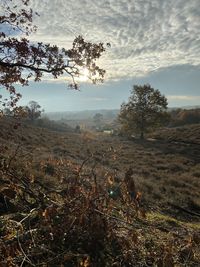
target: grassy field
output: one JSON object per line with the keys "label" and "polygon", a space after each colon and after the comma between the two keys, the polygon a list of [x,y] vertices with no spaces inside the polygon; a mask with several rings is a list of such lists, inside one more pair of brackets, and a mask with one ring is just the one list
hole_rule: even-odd
{"label": "grassy field", "polygon": [[187,125],[180,127],[168,128],[162,129],[153,134],[152,136],[161,140],[165,140],[171,142],[177,142],[175,141],[184,142],[189,144],[193,144],[200,145],[200,124],[193,124],[191,125]]}
{"label": "grassy field", "polygon": [[[123,229],[117,234],[124,240],[131,234],[132,253],[139,256],[135,258],[135,266],[200,266],[200,253],[199,249],[200,235],[200,148],[199,140],[200,130],[199,125],[186,128],[170,129],[158,132],[152,137],[156,138],[143,141],[137,140],[126,140],[120,137],[114,137],[93,132],[73,133],[55,132],[22,123],[16,130],[12,122],[0,120],[0,142],[2,146],[6,145],[6,149],[1,157],[1,162],[6,161],[16,176],[25,177],[32,185],[34,193],[41,189],[56,201],[62,201],[59,196],[54,196],[55,192],[66,192],[68,179],[73,179],[78,174],[79,178],[92,177],[99,186],[104,186],[103,190],[105,191],[109,179],[112,179],[112,186],[121,184],[128,169],[132,168],[137,191],[141,192],[141,212],[127,211],[124,207],[120,199],[112,200],[112,210],[108,212],[111,219],[115,218],[119,222],[128,216],[126,212],[130,213],[126,228],[123,221]],[[12,198],[9,203],[11,211],[17,213],[16,208],[24,212],[36,207],[36,203],[26,200],[29,204],[25,205],[23,210],[20,206],[20,199]],[[2,199],[1,219],[7,217],[13,220],[12,212],[7,211]],[[2,181],[0,194],[3,194],[7,177]],[[136,248],[135,243],[140,249],[139,255]],[[83,265],[77,266],[103,266],[101,265]],[[109,266],[130,266],[128,265],[108,265]],[[55,264],[47,266],[61,266]],[[76,265],[63,265],[67,267]],[[165,259],[160,257],[165,254]]]}

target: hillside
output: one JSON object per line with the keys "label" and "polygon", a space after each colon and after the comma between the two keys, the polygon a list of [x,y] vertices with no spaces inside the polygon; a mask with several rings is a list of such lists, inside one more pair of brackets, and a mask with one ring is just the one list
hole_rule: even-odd
{"label": "hillside", "polygon": [[157,131],[153,134],[152,133],[152,137],[156,138],[160,140],[165,140],[169,142],[184,142],[184,143],[200,145],[200,124],[194,124],[192,125],[186,125],[181,127],[167,128],[162,129]]}
{"label": "hillside", "polygon": [[[19,127],[13,126],[13,121],[0,120],[1,172],[2,176],[0,193],[1,207],[1,240],[11,247],[14,251],[7,257],[2,247],[4,258],[0,257],[1,266],[5,266],[5,258],[10,260],[10,266],[20,266],[26,254],[25,266],[29,266],[30,262],[37,266],[37,262],[46,266],[100,266],[200,266],[200,253],[199,249],[200,239],[200,150],[197,144],[199,137],[199,132],[195,125],[191,137],[193,142],[188,143],[189,128],[181,128],[181,142],[168,142],[174,134],[170,129],[161,136],[164,140],[128,141],[122,138],[86,132],[80,134],[65,132],[55,132],[22,123]],[[133,171],[133,176],[138,194],[138,203],[131,203],[122,182],[131,167]],[[63,228],[67,234],[66,242],[63,236]],[[109,190],[114,190],[114,196],[109,196]],[[115,190],[119,184],[121,193]]]}

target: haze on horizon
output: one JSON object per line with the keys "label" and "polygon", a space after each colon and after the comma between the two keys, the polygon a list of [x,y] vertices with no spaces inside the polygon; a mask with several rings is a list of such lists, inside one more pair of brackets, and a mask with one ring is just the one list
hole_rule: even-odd
{"label": "haze on horizon", "polygon": [[200,56],[200,0],[189,1],[183,0],[148,0],[103,0],[99,1],[81,0],[58,0],[45,1],[32,0],[31,4],[34,11],[38,12],[40,16],[33,19],[38,28],[37,32],[29,36],[32,41],[50,42],[66,48],[70,48],[74,38],[79,35],[92,42],[108,42],[112,45],[106,52],[99,63],[107,72],[104,83],[99,85],[92,85],[84,81],[80,82],[82,91],[67,90],[67,81],[60,79],[54,80],[47,76],[39,83],[30,82],[29,87],[17,87],[23,96],[20,104],[25,105],[31,100],[37,101],[47,112],[51,111],[113,109],[119,109],[122,102],[127,100],[133,85],[149,83],[153,87],[160,90],[168,99],[169,107],[195,106],[200,104]]}

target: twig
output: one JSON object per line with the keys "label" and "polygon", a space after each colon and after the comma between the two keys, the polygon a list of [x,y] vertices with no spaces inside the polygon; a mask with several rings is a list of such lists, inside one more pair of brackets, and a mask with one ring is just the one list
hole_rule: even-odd
{"label": "twig", "polygon": [[19,247],[21,251],[24,256],[23,262],[28,260],[28,262],[31,266],[35,266],[31,261],[29,258],[26,254],[22,247],[21,243],[20,242],[18,231],[17,232],[17,239]]}
{"label": "twig", "polygon": [[78,175],[80,175],[81,172],[83,167],[84,167],[85,163],[94,155],[89,155],[82,163],[78,171]]}
{"label": "twig", "polygon": [[130,223],[124,220],[112,215],[107,214],[102,212],[97,209],[94,209],[94,211],[104,216],[109,218],[120,222],[131,226],[134,227],[138,226],[137,225],[132,223]]}
{"label": "twig", "polygon": [[9,209],[8,206],[7,202],[7,198],[8,197],[4,196],[4,201],[7,211]]}
{"label": "twig", "polygon": [[24,233],[14,237],[12,239],[6,240],[3,242],[7,245],[10,244],[16,240],[18,240],[18,238],[21,239],[19,238],[24,238],[28,236],[29,235],[33,234],[33,233],[38,231],[38,229],[36,228],[34,229],[29,230]]}
{"label": "twig", "polygon": [[37,247],[44,251],[49,253],[50,254],[55,256],[57,254],[52,251],[48,249],[43,246],[42,246]]}
{"label": "twig", "polygon": [[26,217],[25,217],[18,223],[22,224],[22,222],[23,222],[28,218],[29,218],[32,212],[36,210],[37,210],[37,208],[33,208]]}
{"label": "twig", "polygon": [[26,255],[23,259],[22,263],[21,263],[20,267],[22,267],[24,263],[26,260]]}

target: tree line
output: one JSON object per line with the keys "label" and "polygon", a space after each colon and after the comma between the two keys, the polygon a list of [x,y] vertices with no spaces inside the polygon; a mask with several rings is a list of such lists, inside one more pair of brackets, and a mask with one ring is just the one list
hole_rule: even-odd
{"label": "tree line", "polygon": [[[27,38],[30,34],[36,31],[36,27],[32,23],[34,11],[29,6],[29,0],[22,0],[16,5],[10,0],[8,4],[2,3],[1,6],[3,13],[0,17],[0,23],[1,27],[0,36],[0,85],[10,93],[10,99],[4,99],[0,94],[0,110],[8,108],[19,113],[20,109],[15,109],[17,103],[21,96],[15,89],[15,84],[18,83],[24,86],[28,85],[30,79],[34,79],[36,82],[41,80],[45,73],[49,73],[55,78],[64,75],[71,77],[71,82],[69,85],[71,88],[78,89],[77,78],[80,76],[83,69],[87,69],[89,73],[89,78],[93,83],[102,82],[106,71],[96,64],[96,60],[105,52],[105,46],[102,42],[97,44],[85,41],[83,37],[79,36],[75,38],[71,49],[60,48],[54,45],[43,43],[33,43]],[[122,126],[122,131],[129,135],[133,132],[138,132],[143,140],[145,134],[152,129],[165,124],[169,119],[169,115],[167,112],[167,98],[158,91],[147,84],[145,85],[134,85],[131,95],[127,103],[122,103],[119,116],[119,120]],[[41,115],[40,105],[32,101],[25,109],[32,121]],[[182,119],[195,122],[199,120],[199,115],[194,113],[188,114],[183,113],[179,114],[179,118],[175,123],[180,124]],[[96,124],[100,124],[102,118],[98,115],[95,119]],[[27,37],[21,38],[20,33],[26,34]],[[108,42],[106,45],[111,46]]]}
{"label": "tree line", "polygon": [[[44,110],[39,104],[39,103],[35,101],[31,101],[25,106],[20,106],[20,114],[23,118],[23,116],[29,119],[30,119],[31,122],[33,122],[39,118]],[[14,111],[11,109],[7,107],[2,110],[3,114],[3,115],[11,117],[15,116],[16,110]]]}

